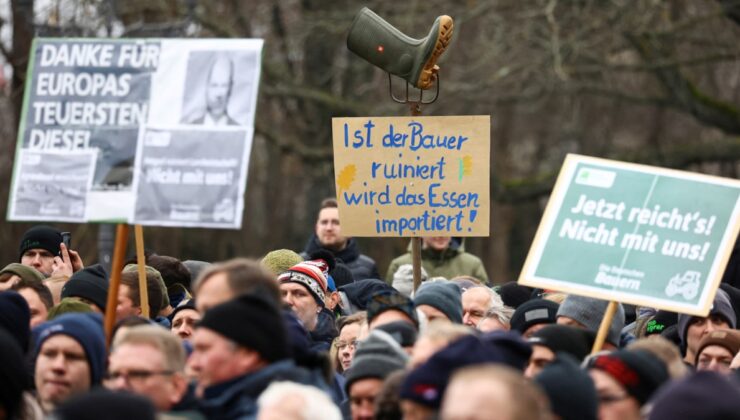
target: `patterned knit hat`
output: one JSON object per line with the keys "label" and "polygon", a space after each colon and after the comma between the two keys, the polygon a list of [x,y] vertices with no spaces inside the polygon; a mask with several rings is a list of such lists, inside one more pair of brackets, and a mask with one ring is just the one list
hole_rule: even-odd
{"label": "patterned knit hat", "polygon": [[287,271],[278,276],[279,283],[293,282],[305,286],[315,299],[320,306],[324,306],[325,297],[327,290],[328,265],[325,260],[318,259],[314,260],[304,261],[293,266]]}

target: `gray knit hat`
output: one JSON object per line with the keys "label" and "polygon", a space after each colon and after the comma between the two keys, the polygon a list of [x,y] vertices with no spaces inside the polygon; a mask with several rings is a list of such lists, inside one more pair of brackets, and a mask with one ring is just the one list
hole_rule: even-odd
{"label": "gray knit hat", "polygon": [[401,347],[388,333],[376,329],[371,332],[366,339],[360,342],[355,353],[350,367],[346,374],[345,390],[349,393],[350,386],[358,380],[368,378],[376,378],[383,379],[394,371],[404,369],[408,360],[408,356]]}
{"label": "gray knit hat", "polygon": [[429,305],[441,311],[454,323],[462,324],[462,312],[461,291],[457,284],[447,281],[436,281],[424,283],[420,286],[415,295],[414,300],[415,307],[422,305]]}
{"label": "gray knit hat", "polygon": [[[605,314],[609,302],[608,301],[575,295],[569,295],[560,306],[557,313],[557,317],[566,316],[584,325],[587,329],[596,333]],[[622,305],[618,304],[617,310],[610,325],[606,341],[616,346],[620,344],[620,336],[625,323],[625,312]]]}
{"label": "gray knit hat", "polygon": [[[717,289],[708,317],[712,315],[718,315],[726,320],[731,329],[735,329],[737,320],[736,316],[728,295],[723,289]],[[696,316],[687,314],[679,314],[678,317],[677,324],[678,334],[684,346],[686,345],[686,334],[689,324],[692,319],[697,318]]]}

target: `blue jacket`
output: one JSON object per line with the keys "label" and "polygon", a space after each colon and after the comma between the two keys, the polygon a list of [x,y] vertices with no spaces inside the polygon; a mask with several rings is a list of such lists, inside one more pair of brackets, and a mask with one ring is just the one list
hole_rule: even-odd
{"label": "blue jacket", "polygon": [[302,368],[296,366],[292,360],[283,360],[269,365],[258,371],[238,377],[229,381],[214,385],[205,389],[203,397],[199,405],[199,411],[209,419],[215,420],[248,419],[256,419],[258,411],[257,398],[273,381],[288,381],[315,386],[330,393],[328,386],[317,376]]}

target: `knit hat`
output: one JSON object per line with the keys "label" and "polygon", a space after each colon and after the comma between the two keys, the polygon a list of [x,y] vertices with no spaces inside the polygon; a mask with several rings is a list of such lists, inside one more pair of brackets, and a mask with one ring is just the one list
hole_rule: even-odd
{"label": "knit hat", "polygon": [[740,331],[734,330],[721,329],[719,330],[714,330],[703,337],[699,344],[696,354],[695,365],[697,364],[701,352],[707,347],[711,345],[717,345],[726,349],[734,356],[740,351]]}
{"label": "knit hat", "polygon": [[101,309],[105,311],[107,303],[107,298],[109,286],[107,274],[104,269],[100,264],[95,264],[78,271],[72,275],[62,288],[61,294],[61,298],[74,297],[81,297],[95,304]]}
{"label": "knit hat", "polygon": [[740,383],[729,376],[710,371],[700,371],[679,380],[671,382],[657,392],[652,401],[652,409],[649,415],[649,420],[701,419],[706,420],[719,420],[736,419],[740,410]]}
{"label": "knit hat", "polygon": [[266,298],[258,295],[243,295],[209,309],[204,315],[197,328],[207,328],[243,346],[255,351],[270,363],[278,361],[289,357],[288,342],[283,318],[277,307]]}
{"label": "knit hat", "polygon": [[200,274],[203,270],[212,264],[207,262],[196,260],[186,260],[181,263],[187,268],[191,275],[191,284],[198,278]]}
{"label": "knit hat", "polygon": [[10,263],[1,270],[0,271],[0,275],[7,273],[10,273],[16,275],[22,279],[26,281],[33,282],[38,282],[43,281],[46,277],[42,273],[35,269],[35,268],[18,263]]}
{"label": "knit hat", "polygon": [[736,288],[729,284],[725,283],[720,283],[719,288],[727,293],[730,303],[734,309],[735,313],[736,320],[740,319],[740,289]]}
{"label": "knit hat", "polygon": [[343,263],[337,257],[337,263],[333,270],[329,272],[330,276],[334,279],[335,286],[338,288],[345,285],[355,282],[354,276],[351,271],[347,265]]}
{"label": "knit hat", "polygon": [[[597,332],[599,328],[609,302],[584,296],[572,295],[568,295],[568,297],[563,301],[558,310],[557,317],[563,316],[568,317],[582,324],[590,331]],[[608,331],[606,341],[614,345],[618,346],[620,342],[621,331],[624,327],[625,317],[624,307],[617,303],[618,307]]]}
{"label": "knit hat", "polygon": [[183,302],[178,306],[174,309],[168,317],[170,321],[174,320],[176,314],[183,310],[188,310],[186,309],[193,310],[197,312],[198,312],[195,305],[195,301],[194,299],[190,299],[184,302]]}
{"label": "knit hat", "polygon": [[15,291],[8,290],[0,293],[0,326],[13,335],[23,352],[27,353],[29,348],[30,338],[30,311],[29,306],[25,298]]}
{"label": "knit hat", "polygon": [[522,304],[530,299],[532,295],[533,289],[529,287],[520,285],[515,281],[510,281],[500,286],[497,292],[506,306],[516,309]]}
{"label": "knit hat", "polygon": [[659,310],[645,325],[645,336],[657,334],[661,334],[669,328],[677,323],[678,315],[673,312],[663,310]]}
{"label": "knit hat", "polygon": [[[392,287],[405,296],[410,297],[413,293],[413,268],[412,264],[404,264],[399,266],[394,274],[393,272]],[[421,282],[424,282],[429,278],[427,273],[422,266],[421,269]]]}
{"label": "knit hat", "polygon": [[366,304],[367,318],[369,325],[373,319],[382,313],[389,310],[396,310],[401,312],[408,316],[418,328],[419,323],[414,304],[412,300],[396,291],[394,288],[388,291],[382,291],[373,295]]}
{"label": "knit hat", "polygon": [[596,420],[598,412],[598,396],[593,382],[588,373],[581,369],[577,360],[566,353],[559,353],[553,361],[546,365],[534,379],[546,393],[549,399],[552,412],[562,420]]}
{"label": "knit hat", "polygon": [[559,307],[559,303],[544,299],[532,299],[520,305],[514,312],[510,320],[511,329],[516,330],[523,334],[528,329],[532,326],[539,324],[554,324],[556,321],[556,315]]}
{"label": "knit hat", "polygon": [[92,307],[88,304],[80,301],[74,298],[64,298],[58,304],[53,307],[48,311],[47,320],[52,320],[64,314],[69,313],[82,313],[93,312]]}
{"label": "knit hat", "polygon": [[105,337],[102,322],[102,315],[95,313],[68,313],[38,325],[33,331],[36,345],[35,350],[36,358],[46,339],[56,335],[61,334],[69,336],[79,343],[84,350],[90,368],[91,384],[96,385],[100,383],[104,374],[106,359]]}
{"label": "knit hat", "polygon": [[19,261],[25,252],[31,249],[43,249],[48,251],[55,256],[59,255],[60,249],[60,245],[62,241],[62,236],[60,231],[52,227],[40,225],[42,226],[35,226],[26,231],[22,236],[19,247]]}
{"label": "knit hat", "polygon": [[[143,420],[156,420],[156,409],[151,400],[143,396],[128,392],[116,392],[103,388],[95,388],[87,392],[73,396],[59,405],[51,418],[62,420],[96,420],[104,417],[108,420],[128,420],[132,419]],[[102,417],[101,413],[106,413]]]}
{"label": "knit hat", "polygon": [[396,321],[376,326],[375,329],[384,331],[387,333],[397,342],[403,347],[409,347],[414,345],[417,339],[418,334],[415,328],[405,321]]}
{"label": "knit hat", "polygon": [[288,271],[284,272],[278,276],[278,283],[292,282],[303,285],[313,296],[319,306],[323,307],[325,303],[325,296],[327,292],[327,286],[328,266],[325,260],[314,260],[304,261],[291,267]]}
{"label": "knit hat", "polygon": [[[359,311],[366,310],[367,303],[370,302],[372,296],[384,291],[396,291],[392,287],[382,280],[374,279],[363,279],[343,286],[339,286],[338,290],[346,296],[348,303]],[[345,307],[345,310],[350,309]]]}
{"label": "knit hat", "polygon": [[[170,300],[167,291],[167,287],[161,274],[158,270],[150,266],[145,265],[145,270],[147,274],[153,274],[159,285],[162,295],[161,310],[169,306],[170,306]],[[123,268],[122,272],[138,272],[138,264],[128,264]]]}
{"label": "knit hat", "polygon": [[279,249],[267,253],[261,260],[261,264],[272,273],[276,276],[288,270],[292,267],[300,263],[304,260],[299,254],[291,250],[285,249]]}
{"label": "knit hat", "polygon": [[462,324],[462,311],[461,292],[459,286],[454,283],[446,281],[439,281],[437,282],[427,282],[422,284],[417,291],[414,297],[414,303],[417,308],[421,305],[427,305],[431,306],[445,314],[453,323]]}
{"label": "knit hat", "polygon": [[[712,307],[707,317],[714,315],[718,315],[726,320],[730,328],[734,329],[736,326],[736,318],[735,313],[728,296],[726,292],[718,288],[713,301]],[[683,314],[684,313],[678,315],[677,327],[679,336],[683,344],[686,345],[686,334],[691,320],[695,318],[695,315]]]}
{"label": "knit hat", "polygon": [[651,353],[643,350],[620,350],[614,352],[598,356],[589,362],[588,368],[601,370],[608,374],[625,388],[627,392],[638,401],[640,405],[644,404],[659,387],[670,379],[667,369],[664,363]]}
{"label": "knit hat", "polygon": [[18,410],[22,405],[22,393],[30,388],[29,379],[26,362],[24,358],[23,352],[13,336],[3,328],[0,328],[0,365],[0,405],[4,410],[4,415],[11,419],[22,418],[19,414]]}
{"label": "knit hat", "polygon": [[408,356],[397,342],[389,335],[385,331],[373,330],[366,339],[359,343],[352,359],[352,363],[345,376],[346,378],[345,389],[348,394],[352,384],[358,380],[368,378],[376,378],[383,379],[394,371],[403,369],[408,361]]}
{"label": "knit hat", "polygon": [[481,336],[467,335],[455,341],[436,353],[426,362],[409,372],[402,384],[400,394],[400,398],[411,400],[427,407],[438,409],[451,375],[459,368],[471,365],[490,363],[500,363],[522,371],[526,365],[532,352],[531,348],[518,334],[506,331],[495,331]]}
{"label": "knit hat", "polygon": [[592,346],[595,339],[595,334],[594,332],[571,326],[553,324],[545,327],[533,333],[528,342],[533,345],[540,345],[549,349],[554,353],[563,352],[572,356],[580,362],[591,352]]}

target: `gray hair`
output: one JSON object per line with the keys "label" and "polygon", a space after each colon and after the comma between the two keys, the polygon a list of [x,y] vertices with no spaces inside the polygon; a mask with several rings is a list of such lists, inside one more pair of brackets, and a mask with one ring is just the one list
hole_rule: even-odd
{"label": "gray hair", "polygon": [[277,382],[273,382],[259,397],[257,402],[261,413],[266,407],[270,406],[281,405],[284,401],[289,400],[300,399],[301,413],[300,420],[341,420],[342,418],[340,410],[333,402],[326,393],[315,387],[286,381],[281,381]]}

